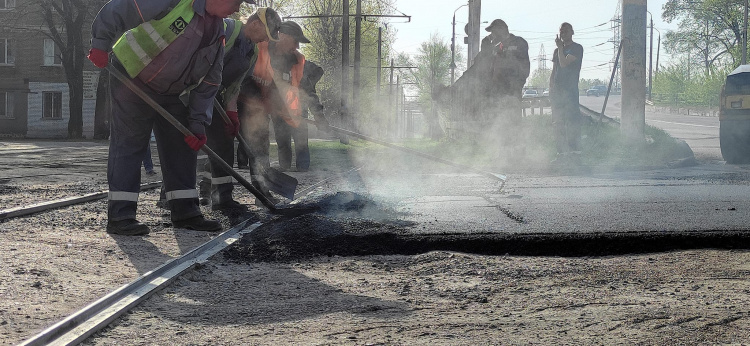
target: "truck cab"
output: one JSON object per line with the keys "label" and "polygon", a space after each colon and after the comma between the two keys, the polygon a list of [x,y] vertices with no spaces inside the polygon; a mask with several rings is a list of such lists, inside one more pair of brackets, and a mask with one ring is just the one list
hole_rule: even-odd
{"label": "truck cab", "polygon": [[741,65],[730,73],[727,77],[720,96],[720,109],[719,113],[720,127],[720,146],[722,155],[725,161],[730,164],[746,164],[750,163],[750,65]]}

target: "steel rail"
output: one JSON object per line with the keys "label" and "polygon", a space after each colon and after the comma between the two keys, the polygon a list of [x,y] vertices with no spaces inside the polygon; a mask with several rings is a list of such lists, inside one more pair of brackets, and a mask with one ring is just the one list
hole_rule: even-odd
{"label": "steel rail", "polygon": [[170,284],[181,274],[191,269],[197,264],[205,262],[209,258],[233,243],[243,235],[250,232],[262,224],[257,222],[245,228],[249,220],[245,220],[236,226],[178,258],[172,260],[110,293],[20,344],[24,346],[49,345],[75,345],[83,341],[149,297],[154,293]]}
{"label": "steel rail", "polygon": [[[0,210],[0,221],[8,219],[27,215],[52,209],[78,204],[105,198],[108,196],[109,190],[105,190],[98,192],[92,193],[80,196],[69,197],[40,203],[27,206],[21,206],[8,209]],[[142,191],[162,186],[161,180],[156,182],[142,184],[140,190]]]}
{"label": "steel rail", "polygon": [[[180,257],[172,260],[157,268],[145,274],[128,284],[124,285],[23,342],[21,346],[52,345],[76,345],[108,325],[117,318],[142,302],[154,293],[170,284],[181,274],[193,268],[196,264],[205,262],[209,258],[260,226],[262,222],[257,222],[247,226],[250,220],[246,220]],[[312,190],[331,180],[340,178],[361,169],[361,167],[356,167],[347,171],[321,181],[310,186],[295,197]]]}

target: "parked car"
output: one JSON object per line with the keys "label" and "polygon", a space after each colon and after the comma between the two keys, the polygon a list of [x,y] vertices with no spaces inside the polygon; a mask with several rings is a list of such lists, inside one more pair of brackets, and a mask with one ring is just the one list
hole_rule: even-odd
{"label": "parked car", "polygon": [[536,90],[532,89],[528,89],[526,90],[525,90],[522,96],[522,98],[534,98],[538,97],[538,93]]}
{"label": "parked car", "polygon": [[542,94],[542,96],[547,97],[549,97],[549,89],[547,88],[545,89],[544,90]]}
{"label": "parked car", "polygon": [[598,85],[592,87],[586,91],[586,96],[597,96],[595,97],[606,95],[607,90],[607,86],[602,85]]}

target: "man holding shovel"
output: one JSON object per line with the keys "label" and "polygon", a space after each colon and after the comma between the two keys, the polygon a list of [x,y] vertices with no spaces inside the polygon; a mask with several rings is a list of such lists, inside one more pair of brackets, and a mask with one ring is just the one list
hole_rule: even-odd
{"label": "man holding shovel", "polygon": [[[232,167],[234,160],[234,139],[238,134],[240,126],[237,101],[241,85],[245,77],[255,65],[258,59],[258,48],[257,44],[278,39],[278,29],[282,18],[271,8],[258,8],[247,20],[245,24],[238,20],[230,19],[225,19],[227,35],[225,49],[223,75],[220,91],[218,97],[230,120],[229,124],[218,117],[207,128],[208,145],[227,163]],[[241,209],[242,205],[232,199],[233,181],[232,175],[211,160],[211,201],[213,210],[224,210]],[[222,112],[217,108],[214,112]]]}
{"label": "man holding shovel", "polygon": [[[223,64],[225,31],[223,19],[237,11],[243,2],[255,3],[250,0],[113,0],[104,5],[93,21],[91,48],[88,57],[97,67],[104,68],[111,63],[114,69],[128,74],[133,83],[186,126],[192,135],[184,135],[128,87],[116,79],[111,80],[110,89],[112,100],[112,122],[108,168],[109,197],[107,233],[124,235],[146,235],[150,229],[135,219],[140,185],[140,163],[147,149],[152,128],[157,142],[165,189],[174,227],[205,231],[220,231],[222,226],[218,221],[205,219],[199,207],[196,179],[197,152],[206,142],[206,127],[212,120],[213,101],[220,85]],[[187,106],[181,101],[179,95],[190,89]],[[110,62],[110,50],[114,54]]]}

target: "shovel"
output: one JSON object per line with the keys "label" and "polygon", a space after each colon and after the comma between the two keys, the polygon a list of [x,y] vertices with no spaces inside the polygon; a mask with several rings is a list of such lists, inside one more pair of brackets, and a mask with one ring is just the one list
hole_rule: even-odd
{"label": "shovel", "polygon": [[[297,210],[286,208],[277,208],[275,204],[229,165],[217,154],[206,145],[202,145],[201,150],[217,163],[234,178],[257,198],[267,209],[273,213],[294,216],[309,212],[305,210]],[[132,81],[111,65],[107,65],[106,69],[114,76],[159,113],[163,117],[179,130],[184,136],[192,136],[193,134],[167,111],[156,102],[147,94],[132,82]]]}
{"label": "shovel", "polygon": [[[341,128],[328,125],[330,126],[326,126],[335,132],[362,139],[371,142],[402,151],[425,158],[476,173],[501,182],[501,184],[498,190],[502,190],[507,178],[505,175],[493,173],[450,161],[428,154],[412,149],[400,146],[355,132]],[[318,127],[317,122],[303,117],[302,120]]]}
{"label": "shovel", "polygon": [[[265,169],[261,167],[261,173],[268,185],[268,189],[281,195],[288,199],[293,200],[298,183],[297,179],[281,172],[273,168],[269,167]],[[225,123],[230,124],[231,121],[220,103],[217,99],[214,99],[214,105],[223,119]],[[249,145],[242,135],[238,133],[236,137],[245,150],[250,156],[252,152]]]}

